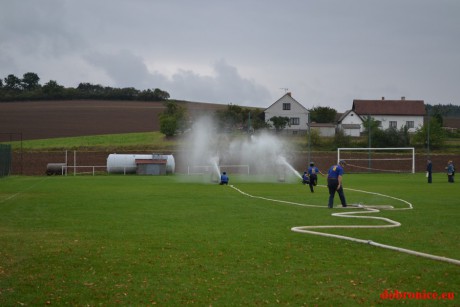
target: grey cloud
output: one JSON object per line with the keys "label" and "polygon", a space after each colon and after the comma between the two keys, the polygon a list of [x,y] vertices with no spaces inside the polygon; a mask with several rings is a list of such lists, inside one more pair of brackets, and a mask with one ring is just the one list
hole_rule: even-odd
{"label": "grey cloud", "polygon": [[242,77],[238,72],[237,68],[226,63],[226,60],[219,60],[213,66],[214,76],[202,76],[190,71],[179,71],[173,76],[170,82],[171,88],[174,88],[174,93],[182,98],[191,100],[208,101],[223,103],[231,103],[240,105],[255,106],[264,106],[271,98],[269,92],[266,88],[252,80]]}
{"label": "grey cloud", "polygon": [[113,86],[120,87],[133,87],[138,88],[138,86],[145,87],[150,76],[146,66],[143,62],[143,59],[127,50],[123,50],[115,54],[90,53],[85,57],[88,62],[95,67],[103,70],[110,78],[112,80]]}
{"label": "grey cloud", "polygon": [[301,1],[295,0],[278,1],[212,0],[183,1],[115,0],[109,2],[86,0],[22,0],[18,1],[0,0],[0,63],[3,75],[12,73],[20,76],[29,71],[38,73],[42,80],[55,80],[67,86],[75,86],[80,82],[90,82],[108,86],[146,88],[158,87],[169,92],[173,98],[197,101],[268,106],[284,94],[280,87],[288,87],[294,98],[308,108],[318,105],[334,107],[340,111],[349,109],[354,98],[371,99],[382,97],[423,99],[428,103],[460,103],[460,89],[457,85],[460,75],[460,24],[458,20],[460,1],[450,0],[388,0],[384,1],[354,0]]}
{"label": "grey cloud", "polygon": [[242,77],[239,73],[236,67],[230,65],[224,60],[219,60],[213,64],[213,75],[201,75],[190,70],[179,70],[170,78],[156,71],[150,72],[144,62],[143,58],[134,54],[128,50],[124,50],[115,54],[92,53],[86,56],[86,59],[91,65],[104,71],[110,79],[113,86],[120,87],[135,87],[139,89],[156,88],[160,88],[171,93],[171,98],[198,101],[220,103],[231,103],[240,105],[255,106],[263,105],[272,98],[267,89],[252,80]]}

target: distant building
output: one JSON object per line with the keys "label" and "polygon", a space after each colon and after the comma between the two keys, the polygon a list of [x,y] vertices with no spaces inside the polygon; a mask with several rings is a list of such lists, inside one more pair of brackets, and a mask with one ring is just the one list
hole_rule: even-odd
{"label": "distant building", "polygon": [[328,137],[334,137],[336,132],[336,124],[332,123],[316,123],[312,122],[311,124],[310,122],[311,131],[318,131],[319,136]]}
{"label": "distant building", "polygon": [[337,122],[337,128],[343,131],[345,135],[347,135],[355,137],[359,137],[363,131],[363,119],[357,114],[353,110],[349,110],[347,111],[341,115]]}
{"label": "distant building", "polygon": [[287,133],[294,134],[303,134],[307,133],[308,129],[308,121],[309,111],[301,104],[292,97],[290,91],[283,96],[275,102],[264,111],[265,121],[270,123],[272,117],[288,117],[290,122],[288,126],[283,130]]}
{"label": "distant building", "polygon": [[426,112],[423,100],[406,100],[404,96],[399,100],[386,100],[383,96],[381,100],[353,100],[352,110],[345,112],[339,121],[338,126],[347,134],[357,136],[357,125],[361,125],[359,131],[363,133],[365,123],[369,115],[374,120],[380,122],[380,128],[384,130],[391,128],[400,129],[407,126],[409,133],[414,133],[418,127],[423,126],[423,120]]}

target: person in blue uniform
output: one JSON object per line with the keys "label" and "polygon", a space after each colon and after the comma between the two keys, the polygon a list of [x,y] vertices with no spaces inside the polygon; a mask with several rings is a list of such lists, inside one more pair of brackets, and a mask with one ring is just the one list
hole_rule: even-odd
{"label": "person in blue uniform", "polygon": [[314,162],[310,162],[310,165],[308,169],[308,174],[310,178],[309,186],[312,193],[314,192],[314,186],[318,185],[317,184],[317,174],[320,173],[323,177],[324,175],[314,164]]}
{"label": "person in blue uniform", "polygon": [[429,158],[427,161],[427,177],[428,183],[432,183],[432,162]]}
{"label": "person in blue uniform", "polygon": [[229,181],[229,177],[227,176],[226,172],[223,172],[221,176],[220,183],[220,185],[227,185]]}
{"label": "person in blue uniform", "polygon": [[333,209],[333,204],[336,191],[337,192],[341,201],[342,207],[347,207],[345,196],[343,190],[342,182],[342,178],[344,173],[344,169],[343,168],[346,164],[344,160],[340,160],[339,164],[331,166],[329,170],[327,180],[328,180],[329,198],[328,207]]}
{"label": "person in blue uniform", "polygon": [[302,184],[308,184],[310,183],[310,179],[307,172],[305,171],[302,176]]}
{"label": "person in blue uniform", "polygon": [[450,183],[454,183],[454,178],[455,170],[452,159],[449,162],[448,160],[448,164],[446,168],[448,177],[448,182]]}

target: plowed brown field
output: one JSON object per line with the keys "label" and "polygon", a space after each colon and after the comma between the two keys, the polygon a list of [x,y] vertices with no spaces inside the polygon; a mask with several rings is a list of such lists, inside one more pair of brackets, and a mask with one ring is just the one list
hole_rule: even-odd
{"label": "plowed brown field", "polygon": [[[52,101],[0,103],[0,142],[18,141],[21,137],[25,140],[107,134],[158,131],[159,127],[158,115],[164,110],[163,102],[111,101],[87,100],[73,100],[71,101]],[[101,151],[93,152],[89,151],[67,152],[63,151],[43,152],[21,152],[13,152],[12,174],[35,175],[45,175],[47,163],[62,163],[66,161],[68,165],[91,166],[102,166],[97,171],[105,166],[107,157],[110,152]],[[227,108],[225,105],[189,102],[181,102],[187,109],[189,115],[193,117],[198,114],[210,113]],[[312,152],[311,158],[323,172],[327,171],[328,166],[336,162],[337,157],[335,153]],[[458,156],[448,155],[433,155],[432,159],[434,172],[443,172],[447,161],[451,159],[455,161]],[[303,171],[308,162],[306,152],[291,153],[290,160],[297,170]],[[176,161],[176,172],[183,172],[187,170],[186,159],[187,153],[176,151],[172,152],[162,152],[162,154],[174,154]],[[426,156],[422,154],[416,156],[416,171],[425,171]],[[372,165],[373,167],[391,170],[395,168],[394,162],[387,161]],[[358,171],[360,170],[348,167],[348,171]],[[135,153],[142,154],[147,152],[137,151]],[[86,171],[91,172],[89,167]]]}
{"label": "plowed brown field", "polygon": [[[69,101],[48,101],[12,102],[0,103],[0,142],[67,137],[109,134],[142,132],[159,131],[159,126],[158,116],[165,108],[162,102],[114,101],[86,100],[71,100]],[[12,174],[41,175],[45,174],[47,163],[64,162],[66,158],[66,152],[61,151],[57,152],[13,152]],[[190,102],[178,102],[187,108],[188,114],[192,116],[208,113],[228,108],[226,105]],[[107,152],[79,152],[77,165],[95,165],[100,166],[106,164]],[[74,152],[67,153],[68,164],[73,166]]]}
{"label": "plowed brown field", "polygon": [[[22,140],[40,139],[91,135],[159,131],[158,115],[165,110],[162,102],[113,101],[85,100],[72,100],[70,101],[52,101],[16,102],[0,103],[0,141],[7,141],[11,138],[17,141],[22,133]],[[199,103],[180,103],[188,109],[189,114],[193,114],[225,109],[226,105]]]}

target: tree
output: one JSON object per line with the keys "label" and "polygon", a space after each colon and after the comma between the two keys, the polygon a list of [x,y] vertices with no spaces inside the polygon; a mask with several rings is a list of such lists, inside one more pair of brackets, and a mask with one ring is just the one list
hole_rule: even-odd
{"label": "tree", "polygon": [[28,72],[23,75],[23,79],[21,80],[22,84],[22,88],[27,91],[30,91],[40,87],[39,82],[40,79],[36,73]]}
{"label": "tree", "polygon": [[350,147],[351,141],[351,136],[345,134],[344,130],[340,129],[336,132],[336,133],[334,137],[334,145],[336,148],[345,147]]}
{"label": "tree", "polygon": [[[381,123],[371,117],[365,117],[363,124],[364,128],[364,135],[368,136],[367,146],[374,147],[404,147],[409,145],[410,139],[408,129],[406,126],[401,127],[399,130],[395,128],[390,128],[383,130],[379,128]],[[371,134],[369,138],[369,136],[369,130]]]}
{"label": "tree", "polygon": [[311,145],[317,146],[321,145],[322,142],[319,130],[315,129],[310,129],[310,139]]}
{"label": "tree", "polygon": [[273,123],[273,125],[277,132],[281,131],[287,127],[285,126],[289,126],[290,119],[289,118],[289,117],[276,116],[269,119]]}
{"label": "tree", "polygon": [[75,94],[67,90],[64,86],[60,85],[54,80],[50,80],[49,82],[42,86],[41,90],[45,99],[55,99],[72,98],[72,96],[68,96],[67,97],[68,93]]}
{"label": "tree", "polygon": [[11,74],[4,78],[4,82],[5,82],[4,88],[8,90],[19,91],[21,90],[21,80],[13,74]]}
{"label": "tree", "polygon": [[310,120],[311,122],[322,123],[330,123],[334,122],[337,114],[337,112],[335,109],[328,107],[321,107],[317,106],[310,110]]}
{"label": "tree", "polygon": [[175,135],[179,131],[183,132],[186,127],[185,117],[186,119],[186,111],[184,107],[177,104],[178,103],[173,101],[169,101],[164,103],[166,110],[159,115],[160,119],[160,132],[164,134],[165,136],[170,137]]}
{"label": "tree", "polygon": [[443,121],[443,117],[441,113],[439,112],[435,112],[432,116],[432,118],[436,120],[440,125],[442,127],[444,123]]}
{"label": "tree", "polygon": [[50,80],[49,82],[45,84],[42,88],[44,93],[50,96],[54,96],[58,94],[61,94],[64,88],[64,86],[60,85],[54,80]]}
{"label": "tree", "polygon": [[100,93],[104,91],[104,90],[103,86],[99,85],[94,85],[90,83],[80,83],[77,88],[77,90],[88,93]]}
{"label": "tree", "polygon": [[252,110],[248,109],[244,109],[247,111],[246,114],[245,118],[249,118],[249,112],[251,115],[251,125],[254,130],[264,129],[270,127],[268,123],[264,121],[265,115],[265,114],[263,110],[258,109]]}
{"label": "tree", "polygon": [[371,143],[372,144],[368,144],[368,146],[373,146],[373,139],[375,135],[379,134],[381,130],[380,131],[379,125],[380,127],[381,122],[376,120],[369,116],[365,116],[363,122],[364,132],[363,134],[367,136]]}
{"label": "tree", "polygon": [[412,139],[412,143],[415,145],[424,146],[429,146],[435,148],[440,148],[444,144],[445,136],[446,138],[446,133],[436,118],[431,118],[429,122],[417,130]]}
{"label": "tree", "polygon": [[244,117],[243,108],[237,105],[229,104],[226,110],[220,110],[216,112],[217,117],[218,121],[218,126],[222,129],[228,131],[233,131],[237,126],[242,126],[245,119]]}
{"label": "tree", "polygon": [[155,88],[154,92],[153,90],[153,95],[159,99],[162,100],[166,100],[170,98],[170,96],[168,92],[160,90],[159,88]]}
{"label": "tree", "polygon": [[173,116],[161,115],[160,116],[160,132],[166,136],[171,137],[175,135],[177,130],[178,130],[178,121]]}

